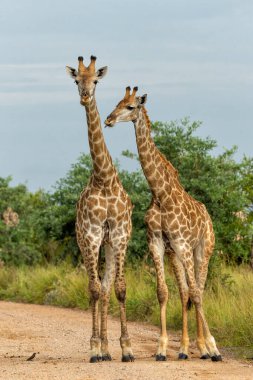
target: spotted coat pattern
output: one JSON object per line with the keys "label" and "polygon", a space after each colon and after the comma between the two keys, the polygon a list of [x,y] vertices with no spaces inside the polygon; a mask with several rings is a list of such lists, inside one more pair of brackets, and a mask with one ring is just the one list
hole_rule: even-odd
{"label": "spotted coat pattern", "polygon": [[182,305],[182,316],[183,322],[182,337],[179,358],[184,359],[188,358],[189,339],[187,321],[187,306],[190,299],[194,304],[196,309],[197,329],[197,344],[201,354],[201,358],[205,359],[211,356],[212,360],[219,361],[221,357],[209,328],[204,314],[202,302],[204,288],[206,280],[209,260],[212,254],[215,241],[212,222],[205,206],[190,196],[184,189],[180,183],[177,171],[173,166],[157,148],[151,136],[151,124],[144,105],[146,101],[146,94],[141,97],[136,97],[137,87],[135,87],[132,94],[127,86],[125,97],[119,103],[112,113],[108,116],[105,122],[109,127],[120,121],[133,121],[135,128],[137,147],[142,168],[152,193],[152,201],[145,217],[146,222],[149,248],[155,265],[157,276],[157,294],[160,307],[161,331],[156,358],[158,360],[165,360],[167,345],[166,316],[166,308],[168,297],[168,290],[165,279],[164,268],[164,254],[167,253],[170,257],[179,288]]}
{"label": "spotted coat pattern", "polygon": [[[123,188],[105,143],[101,127],[100,117],[97,108],[95,97],[95,86],[105,67],[95,72],[95,57],[91,57],[91,63],[87,69],[83,64],[83,59],[79,56],[79,68],[78,72],[71,68],[67,68],[69,73],[75,80],[78,86],[81,104],[85,107],[88,127],[88,136],[91,156],[93,163],[93,170],[88,184],[81,194],[77,204],[76,233],[77,240],[89,278],[89,288],[92,310],[92,334],[90,342],[91,349],[90,362],[96,362],[102,360],[112,360],[108,349],[107,328],[107,317],[109,300],[112,286],[114,282],[116,296],[120,304],[121,334],[120,340],[123,361],[133,361],[133,356],[130,340],[127,329],[125,304],[126,292],[126,286],[124,274],[124,264],[126,251],[132,228],[131,220],[132,208],[131,200]],[[105,273],[100,281],[98,270],[98,262],[101,247],[105,248]],[[101,323],[99,329],[99,299],[101,303]]]}

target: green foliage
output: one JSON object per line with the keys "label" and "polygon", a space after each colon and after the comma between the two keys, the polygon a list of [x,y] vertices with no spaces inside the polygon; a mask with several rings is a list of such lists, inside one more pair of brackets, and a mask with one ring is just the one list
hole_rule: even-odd
{"label": "green foliage", "polygon": [[[196,130],[200,127],[200,123],[185,119],[180,122],[173,122],[167,123],[157,122],[153,123],[153,137],[158,148],[172,163],[178,171],[183,186],[194,197],[205,204],[213,220],[216,236],[216,254],[212,257],[210,276],[215,274],[222,258],[229,262],[239,263],[248,261],[253,232],[253,159],[245,157],[239,162],[234,160],[235,147],[219,155],[213,156],[213,149],[217,146],[216,141],[209,138],[202,138],[195,135]],[[66,176],[58,181],[50,194],[41,190],[34,193],[29,192],[25,185],[11,186],[11,178],[0,178],[0,260],[17,265],[47,262],[56,263],[67,259],[75,265],[81,260],[75,237],[75,226],[76,204],[81,192],[88,182],[92,168],[92,163],[89,155],[81,155],[76,163],[72,165]],[[138,266],[139,259],[145,258],[148,252],[146,238],[146,229],[144,223],[144,216],[151,199],[151,194],[142,171],[129,172],[122,169],[116,163],[123,186],[130,196],[134,205],[133,214],[133,231],[128,250],[128,261]],[[20,223],[15,227],[7,227],[2,220],[2,215],[8,206],[19,214]],[[137,156],[128,151],[122,154],[138,160]]]}
{"label": "green foliage", "polygon": [[88,284],[88,278],[78,269],[74,270],[72,266],[66,263],[58,266],[49,265],[44,267],[40,266],[29,267],[23,266],[18,269],[11,267],[2,268],[0,275],[0,298],[2,299],[23,302],[43,304],[48,304],[67,307],[77,307],[85,309],[89,308],[89,299],[87,290]]}
{"label": "green foliage", "polygon": [[45,237],[50,239],[51,244],[48,248],[48,261],[55,262],[68,258],[76,265],[79,260],[79,252],[75,237],[75,228],[76,204],[83,189],[86,186],[91,174],[92,166],[90,156],[86,155],[82,155],[75,164],[72,165],[70,170],[67,174],[65,178],[60,179],[55,185],[53,193],[48,195],[49,199],[48,207],[44,209],[40,217],[42,230],[44,231]]}
{"label": "green foliage", "polygon": [[0,216],[2,216],[5,210],[10,206],[19,216],[19,224],[15,227],[6,226],[0,217],[0,260],[17,265],[22,263],[27,264],[33,264],[42,262],[42,238],[37,227],[39,223],[37,216],[40,210],[43,210],[46,204],[46,196],[41,190],[33,194],[28,191],[25,185],[19,185],[15,187],[10,187],[11,177],[7,177],[6,179],[0,177]]}

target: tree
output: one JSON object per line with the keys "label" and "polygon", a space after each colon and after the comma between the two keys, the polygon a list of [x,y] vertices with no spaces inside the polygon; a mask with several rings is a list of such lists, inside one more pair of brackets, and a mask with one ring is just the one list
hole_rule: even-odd
{"label": "tree", "polygon": [[84,154],[79,157],[76,163],[72,165],[66,176],[58,181],[54,187],[54,192],[48,195],[49,199],[49,207],[46,208],[41,216],[41,227],[50,242],[47,253],[48,260],[56,262],[68,258],[71,260],[73,264],[77,264],[80,255],[76,240],[75,233],[76,204],[83,189],[86,185],[91,174],[92,164],[90,156]]}
{"label": "tree", "polygon": [[[186,118],[179,122],[166,123],[158,122],[153,123],[153,137],[158,148],[178,170],[181,183],[192,196],[205,204],[213,220],[216,237],[216,253],[224,257],[226,261],[237,263],[249,261],[253,238],[253,158],[244,157],[240,163],[234,160],[235,147],[219,155],[213,156],[213,150],[217,145],[215,140],[208,138],[201,138],[195,135],[196,130],[200,127],[200,122],[191,122]],[[57,182],[51,194],[41,190],[31,194],[25,185],[10,186],[11,178],[0,178],[0,260],[17,265],[24,263],[29,264],[50,261],[55,263],[68,258],[75,264],[79,262],[80,255],[75,236],[76,204],[81,193],[90,178],[92,167],[90,156],[83,154],[71,167],[66,176]],[[121,169],[116,162],[120,178],[134,205],[132,220],[133,224],[133,232],[128,248],[128,261],[136,263],[148,253],[146,238],[146,230],[144,222],[144,216],[151,200],[151,194],[145,178],[142,171],[129,172]],[[7,227],[3,220],[3,213],[9,206],[18,214],[19,223],[15,228]],[[122,152],[126,156],[135,159],[139,158],[130,152]]]}
{"label": "tree", "polygon": [[[42,253],[41,249],[42,241],[36,223],[37,219],[34,215],[38,213],[39,209],[43,209],[45,205],[44,193],[41,190],[33,194],[29,192],[25,185],[19,185],[14,187],[10,186],[11,177],[3,178],[0,177],[0,259],[6,263],[18,265],[21,264],[32,264],[42,262]],[[19,223],[13,226],[9,226],[4,222],[3,217],[4,213],[9,207],[18,215]]]}

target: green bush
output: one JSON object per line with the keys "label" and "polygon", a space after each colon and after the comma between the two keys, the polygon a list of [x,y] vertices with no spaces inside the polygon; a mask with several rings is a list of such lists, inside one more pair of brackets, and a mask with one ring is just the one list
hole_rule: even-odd
{"label": "green bush", "polygon": [[[235,147],[219,155],[213,155],[213,149],[217,146],[216,141],[209,138],[201,138],[195,135],[196,130],[200,127],[200,123],[185,119],[180,122],[161,123],[157,122],[153,124],[153,130],[154,140],[158,148],[172,163],[178,171],[181,183],[192,196],[205,204],[213,220],[216,237],[216,248],[210,264],[210,276],[214,275],[219,269],[221,261],[238,263],[248,262],[253,233],[253,159],[244,157],[240,162],[234,160]],[[81,259],[75,236],[75,226],[76,204],[82,190],[86,186],[92,170],[92,163],[89,155],[82,155],[70,169],[66,176],[58,181],[55,186],[53,192],[49,193],[41,190],[31,194],[25,185],[11,186],[11,178],[0,178],[0,259],[6,263],[18,265],[23,264],[33,264],[46,262],[57,263],[67,260],[77,265]],[[132,236],[128,249],[128,261],[137,266],[140,260],[147,257],[148,251],[146,239],[146,229],[144,223],[144,216],[151,199],[151,194],[142,171],[129,172],[118,168],[120,177],[124,187],[130,196],[134,205],[132,220],[133,224]],[[14,228],[7,227],[3,222],[1,216],[8,206],[19,214],[20,223]],[[124,152],[125,157],[136,158],[131,152]]]}

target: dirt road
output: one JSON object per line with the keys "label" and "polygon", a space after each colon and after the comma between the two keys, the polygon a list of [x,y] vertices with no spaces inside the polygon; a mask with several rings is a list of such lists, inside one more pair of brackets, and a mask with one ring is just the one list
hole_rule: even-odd
{"label": "dirt road", "polygon": [[[9,380],[29,380],[33,379],[54,380],[138,380],[155,379],[178,380],[207,379],[232,380],[236,379],[247,380],[253,380],[253,365],[233,360],[225,357],[223,362],[214,363],[209,360],[205,361],[198,359],[198,353],[195,348],[191,349],[191,359],[183,362],[177,360],[177,351],[179,347],[179,336],[170,332],[168,360],[164,362],[155,362],[153,355],[155,351],[158,329],[150,325],[139,323],[129,323],[129,330],[136,359],[134,363],[121,363],[121,352],[119,344],[120,327],[118,319],[109,318],[109,334],[111,353],[114,361],[93,364],[89,364],[89,341],[91,330],[91,323],[90,314],[83,311],[35,305],[28,305],[5,302],[0,302],[0,379]],[[33,353],[37,354],[32,360],[26,361]]]}

